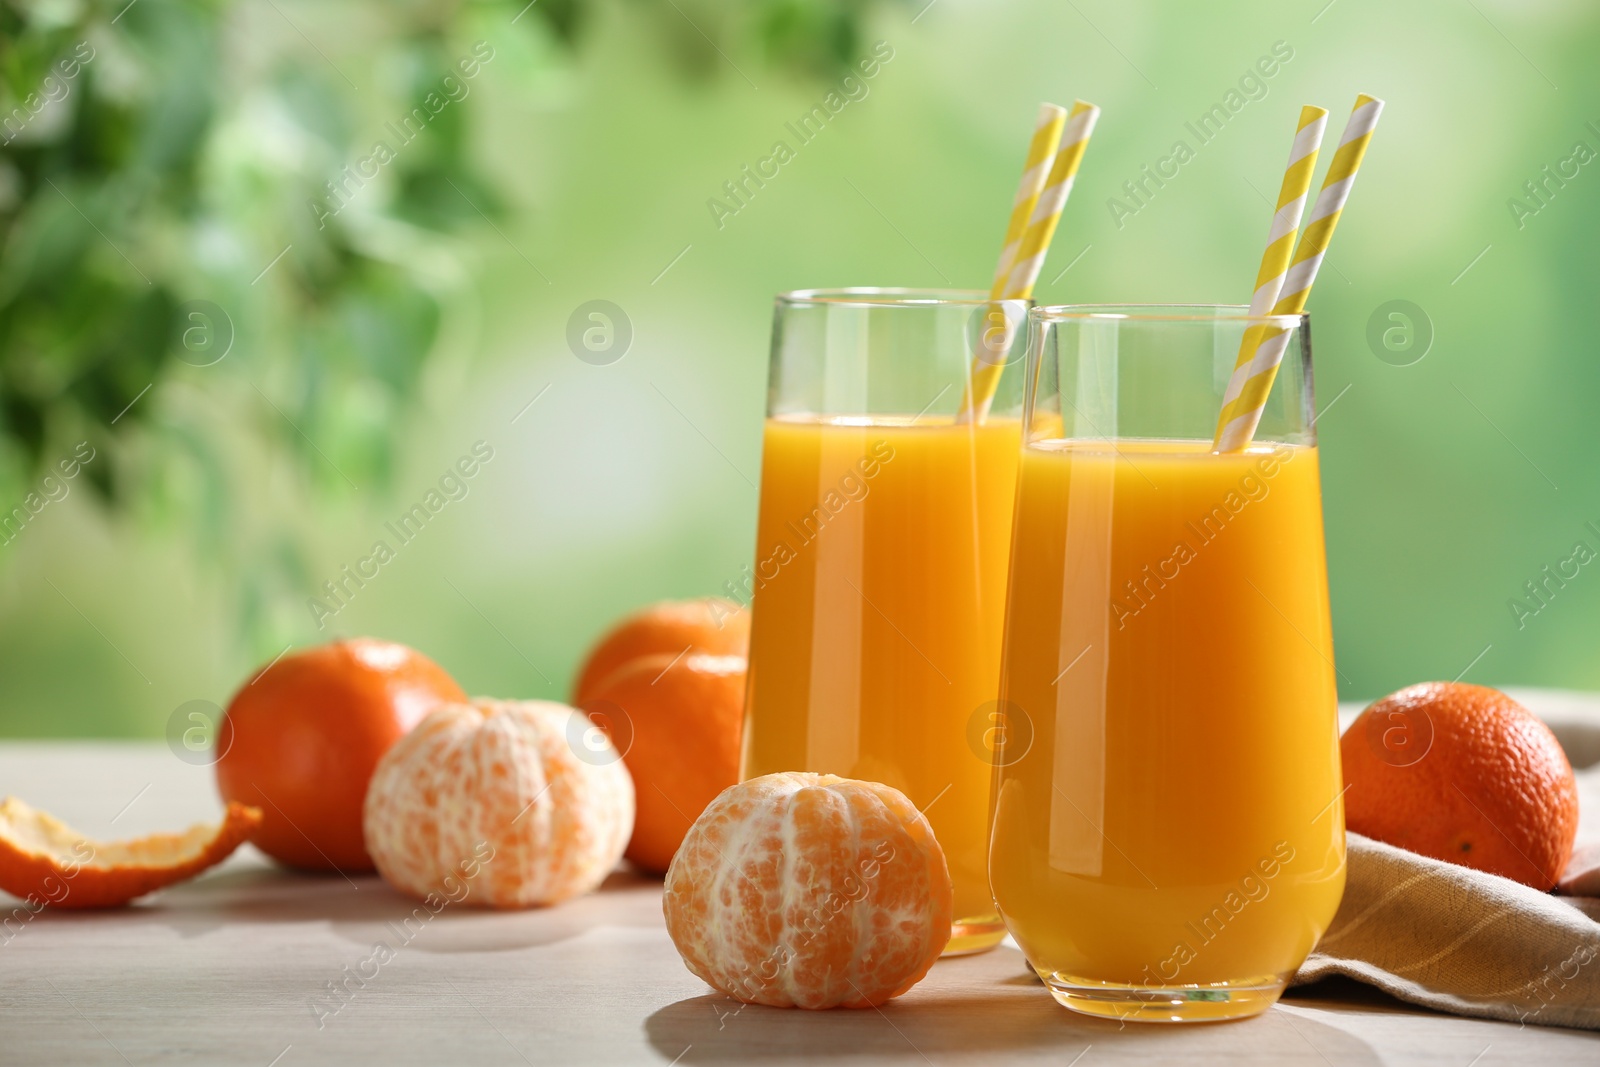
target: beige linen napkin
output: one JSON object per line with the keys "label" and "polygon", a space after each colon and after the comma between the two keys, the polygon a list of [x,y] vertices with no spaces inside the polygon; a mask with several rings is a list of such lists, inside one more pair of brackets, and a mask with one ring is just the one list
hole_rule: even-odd
{"label": "beige linen napkin", "polygon": [[1454,1013],[1535,1024],[1600,1029],[1600,765],[1600,698],[1543,691],[1510,691],[1551,726],[1578,772],[1580,807],[1579,845],[1561,886],[1562,896],[1538,892],[1511,880],[1434,860],[1350,833],[1348,881],[1343,901],[1330,929],[1292,981],[1298,986],[1337,972],[1378,987],[1400,999]]}

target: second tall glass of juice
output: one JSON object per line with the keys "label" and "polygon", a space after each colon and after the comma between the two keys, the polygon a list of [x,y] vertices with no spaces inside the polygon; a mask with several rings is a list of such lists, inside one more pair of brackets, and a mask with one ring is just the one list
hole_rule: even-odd
{"label": "second tall glass of juice", "polygon": [[[1029,400],[1018,490],[1001,693],[1010,718],[1032,724],[1025,743],[1002,745],[990,870],[998,907],[1031,964],[1060,1003],[1084,1013],[1161,1022],[1242,1018],[1268,1009],[1326,929],[1342,896],[1345,862],[1335,684],[1306,318],[1252,319],[1239,307],[1113,308],[1037,308],[1030,321]],[[1217,453],[1211,438],[1241,344],[1255,352],[1264,329],[1288,348],[1252,443],[1242,451]]]}
{"label": "second tall glass of juice", "polygon": [[1016,324],[1026,309],[1021,300],[992,305],[979,292],[855,289],[782,293],[776,307],[761,482],[743,777],[782,771],[810,771],[878,781],[900,789],[926,814],[945,853],[954,885],[956,921],[947,955],[989,948],[1004,935],[989,892],[986,852],[993,738],[1013,501],[1020,444],[1021,361],[1005,366],[990,415],[982,421],[961,416],[975,355],[1006,364],[1009,353],[999,315]]}

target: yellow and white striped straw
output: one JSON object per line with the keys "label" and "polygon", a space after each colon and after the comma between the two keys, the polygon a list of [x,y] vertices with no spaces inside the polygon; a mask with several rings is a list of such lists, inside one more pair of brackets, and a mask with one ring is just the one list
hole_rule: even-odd
{"label": "yellow and white striped straw", "polygon": [[1007,282],[1001,295],[1001,299],[1025,299],[1030,297],[1074,181],[1086,147],[1100,113],[1100,108],[1081,100],[1076,100],[1064,128],[1060,145],[1028,225],[1024,232]]}
{"label": "yellow and white striped straw", "polygon": [[1020,242],[1047,178],[1051,162],[1056,154],[1068,112],[1060,106],[1046,102],[1041,105],[1008,225],[1001,254],[998,261],[991,289],[991,298],[1000,298],[1010,274]]}
{"label": "yellow and white striped straw", "polygon": [[[1249,308],[1249,315],[1254,318],[1268,315],[1277,303],[1294,248],[1326,125],[1327,109],[1303,106],[1282,182]],[[1254,324],[1246,329],[1232,376],[1226,389],[1218,429],[1219,451],[1223,431],[1232,419],[1234,402],[1242,393],[1251,374],[1253,358],[1268,328]]]}
{"label": "yellow and white striped straw", "polygon": [[[1002,250],[991,285],[990,300],[1002,300],[1017,253],[1056,155],[1068,113],[1058,105],[1046,102],[1041,105],[1007,228]],[[970,381],[964,390],[959,421],[969,421],[972,411],[973,385],[994,362],[989,338],[992,332],[991,321],[1002,329],[1002,343],[998,351],[1003,354],[1011,338],[1011,324],[1007,323],[1003,306],[992,303],[986,311]]]}
{"label": "yellow and white striped straw", "polygon": [[[1384,102],[1366,94],[1359,95],[1284,277],[1276,300],[1268,315],[1301,315],[1380,116]],[[1214,452],[1232,452],[1246,449],[1253,437],[1287,345],[1288,333],[1278,326],[1263,329],[1252,349],[1243,348],[1225,396],[1214,443]],[[1256,313],[1253,299],[1251,314]]]}
{"label": "yellow and white striped straw", "polygon": [[[1030,298],[1093,129],[1100,114],[1100,108],[1078,99],[1067,117],[1053,161],[1008,263],[1002,254],[1003,275],[998,269],[991,290],[991,300],[1013,300]],[[973,363],[969,388],[962,402],[960,421],[981,420],[986,416],[1005,364],[989,355],[993,351],[1003,353],[1009,350],[1016,323],[1006,320],[1002,341],[996,350],[986,346]]]}

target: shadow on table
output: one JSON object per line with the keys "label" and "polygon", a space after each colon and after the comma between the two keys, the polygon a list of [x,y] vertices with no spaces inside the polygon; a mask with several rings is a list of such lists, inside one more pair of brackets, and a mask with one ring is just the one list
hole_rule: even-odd
{"label": "shadow on table", "polygon": [[[919,1064],[939,1061],[940,1054],[994,1057],[1049,1048],[1060,1063],[1069,1063],[1087,1047],[1125,1046],[1158,1062],[1177,1062],[1193,1056],[1240,1056],[1257,1062],[1300,1059],[1346,1065],[1376,1065],[1384,1062],[1367,1043],[1335,1027],[1274,1011],[1254,1020],[1175,1027],[1129,1024],[1078,1015],[1058,1006],[1035,979],[1021,973],[1021,953],[1004,947],[989,954],[988,962],[957,980],[961,988],[951,990],[936,970],[924,986],[878,1009],[813,1011],[746,1005],[719,993],[694,997],[663,1007],[646,1020],[644,1030],[654,1050],[671,1062],[681,1057],[683,1064],[798,1061],[815,1062],[828,1058],[888,1060]],[[936,968],[961,967],[967,960],[943,961]]]}
{"label": "shadow on table", "polygon": [[1371,1014],[1414,1014],[1421,1012],[1443,1017],[1447,1014],[1425,1006],[1405,1003],[1376,987],[1343,975],[1333,974],[1306,985],[1294,986],[1284,992],[1282,1003],[1312,1008],[1352,1009]]}
{"label": "shadow on table", "polygon": [[98,910],[43,909],[28,920],[38,924],[77,924],[160,925],[185,938],[196,938],[232,924],[327,923],[335,934],[359,945],[400,941],[425,953],[506,951],[549,944],[577,937],[598,926],[660,928],[660,880],[626,870],[614,871],[596,892],[554,907],[504,911],[472,906],[469,898],[431,913],[422,902],[400,894],[376,875],[310,874],[259,864],[220,871],[121,908]]}

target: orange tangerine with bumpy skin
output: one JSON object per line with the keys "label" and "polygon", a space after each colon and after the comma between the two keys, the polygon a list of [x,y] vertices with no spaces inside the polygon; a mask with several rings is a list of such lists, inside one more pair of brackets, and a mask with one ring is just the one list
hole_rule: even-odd
{"label": "orange tangerine with bumpy skin", "polygon": [[664,873],[693,821],[722,790],[738,781],[746,661],[740,657],[664,654],[638,658],[611,675],[582,708],[606,728],[611,741],[619,749],[634,781],[637,805],[633,833],[625,856],[639,868],[654,873]]}
{"label": "orange tangerine with bumpy skin", "polygon": [[285,865],[310,870],[369,871],[374,866],[363,844],[362,811],[368,784],[381,757],[431,710],[442,703],[466,700],[466,695],[441,666],[407,646],[370,638],[353,638],[288,653],[266,665],[238,689],[218,727],[215,770],[218,789],[224,801],[255,807],[263,814],[248,836],[255,846]]}
{"label": "orange tangerine with bumpy skin", "polygon": [[663,654],[677,656],[696,652],[716,656],[748,656],[750,614],[733,602],[716,596],[682,601],[663,601],[647,606],[618,621],[600,637],[587,654],[573,686],[572,704],[585,705],[611,676],[633,660],[645,656]]}
{"label": "orange tangerine with bumpy skin", "polygon": [[875,1007],[911,989],[935,963],[950,937],[953,895],[946,859],[925,818],[901,792],[883,784],[809,773],[775,773],[736,784],[720,794],[692,826],[667,873],[663,906],[668,932],[690,970],[709,984],[738,1000],[778,1007]]}
{"label": "orange tangerine with bumpy skin", "polygon": [[1348,829],[1423,855],[1503,876],[1545,892],[1554,887],[1571,857],[1578,825],[1579,799],[1574,774],[1560,744],[1548,726],[1507,695],[1495,689],[1463,683],[1432,682],[1407,687],[1369,706],[1344,733],[1340,748],[1347,783],[1346,816]]}

